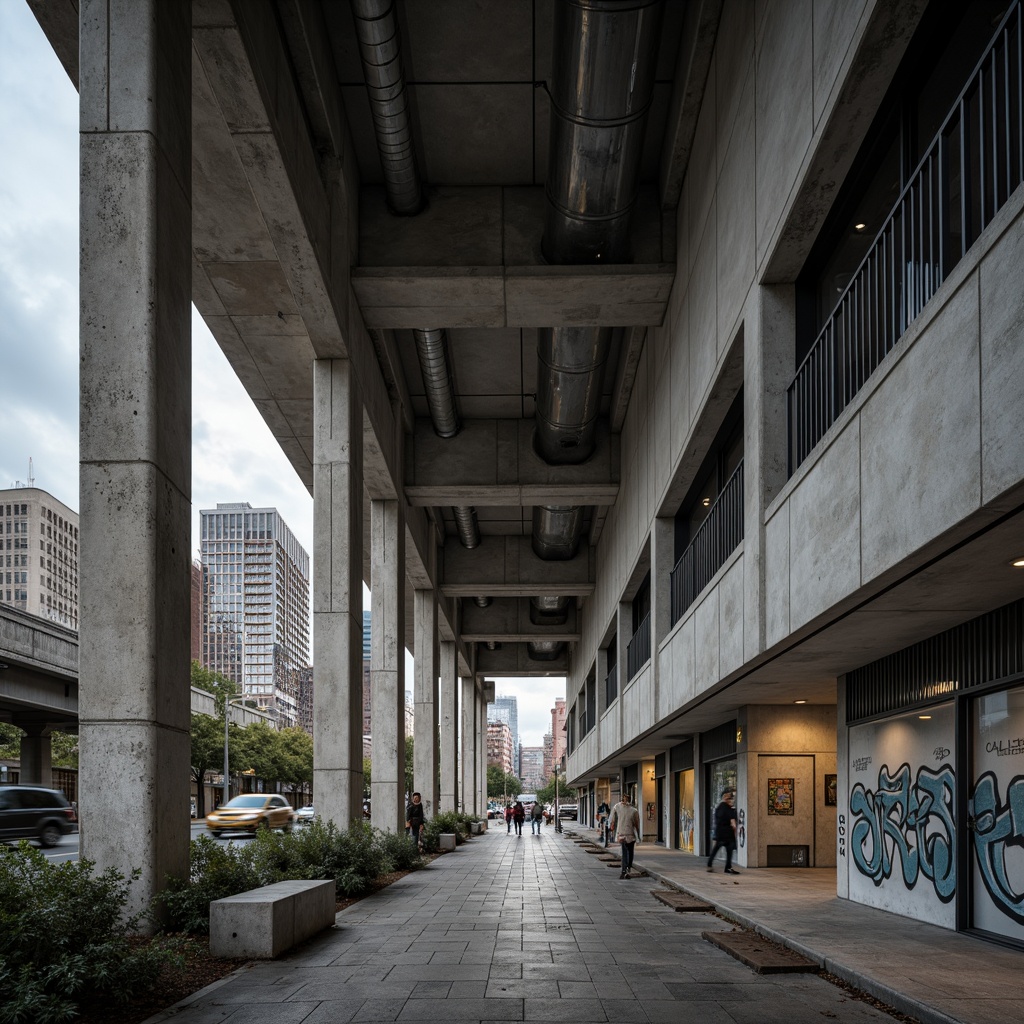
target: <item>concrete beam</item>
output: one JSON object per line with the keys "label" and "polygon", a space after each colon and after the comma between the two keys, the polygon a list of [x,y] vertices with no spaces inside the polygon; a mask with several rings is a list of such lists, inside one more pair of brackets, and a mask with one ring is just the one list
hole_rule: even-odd
{"label": "concrete beam", "polygon": [[481,608],[468,601],[464,607],[461,633],[462,641],[482,643],[493,641],[504,643],[523,643],[536,639],[574,641],[580,640],[580,630],[577,619],[577,609],[570,605],[566,623],[559,625],[536,625],[531,620],[529,598],[495,598],[487,608]]}
{"label": "concrete beam", "polygon": [[533,420],[468,420],[455,438],[439,438],[428,419],[419,419],[407,445],[405,494],[411,505],[425,507],[459,505],[496,506],[532,506],[540,504],[613,505],[619,493],[619,438],[603,424],[598,428],[595,453],[586,463],[576,466],[549,466],[533,450]]}
{"label": "concrete beam", "polygon": [[525,537],[484,537],[477,548],[467,551],[455,537],[446,540],[441,556],[439,571],[442,593],[452,596],[472,597],[477,595],[500,596],[588,596],[594,592],[596,575],[595,552],[587,546],[570,561],[549,561],[541,559],[533,552],[530,539]]}
{"label": "concrete beam", "polygon": [[439,267],[435,266],[369,267],[352,268],[352,286],[368,328],[414,328],[429,324],[443,324],[447,327],[514,328],[566,326],[657,326],[663,322],[676,269],[673,263],[643,265],[494,267],[490,266]]}
{"label": "concrete beam", "polygon": [[498,650],[490,650],[485,647],[478,648],[477,665],[478,676],[487,675],[523,677],[565,676],[569,671],[568,649],[556,659],[547,661],[539,661],[529,658],[525,644],[513,644],[505,646]]}

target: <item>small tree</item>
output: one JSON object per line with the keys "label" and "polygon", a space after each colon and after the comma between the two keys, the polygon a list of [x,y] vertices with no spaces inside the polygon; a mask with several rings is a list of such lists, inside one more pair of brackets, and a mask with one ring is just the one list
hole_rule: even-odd
{"label": "small tree", "polygon": [[499,763],[487,765],[487,796],[493,798],[517,797],[524,789],[523,781],[513,774],[506,774]]}
{"label": "small tree", "polygon": [[197,815],[205,818],[205,778],[207,773],[221,765],[223,760],[223,719],[219,719],[203,714],[193,714],[191,721],[190,769],[192,781],[197,785]]}

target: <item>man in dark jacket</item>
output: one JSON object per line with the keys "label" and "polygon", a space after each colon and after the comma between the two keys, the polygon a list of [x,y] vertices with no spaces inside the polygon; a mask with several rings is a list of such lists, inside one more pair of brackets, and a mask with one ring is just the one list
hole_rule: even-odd
{"label": "man in dark jacket", "polygon": [[421,802],[421,796],[420,792],[414,792],[411,801],[407,806],[406,813],[406,826],[409,835],[419,846],[422,841],[421,833],[425,822],[423,806]]}
{"label": "man in dark jacket", "polygon": [[725,874],[740,874],[732,868],[732,857],[736,847],[736,832],[737,814],[733,805],[734,799],[734,791],[730,788],[723,791],[722,800],[715,811],[714,822],[714,845],[709,856],[707,868],[708,872],[714,872],[713,863],[719,849],[724,847],[726,854]]}

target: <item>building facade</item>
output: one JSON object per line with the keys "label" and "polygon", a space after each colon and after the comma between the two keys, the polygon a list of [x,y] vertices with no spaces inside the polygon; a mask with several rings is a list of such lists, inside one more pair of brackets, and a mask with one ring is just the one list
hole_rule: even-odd
{"label": "building facade", "polygon": [[510,728],[505,721],[496,721],[487,723],[487,765],[498,765],[504,774],[514,774],[514,758],[512,737]]}
{"label": "building facade", "polygon": [[200,511],[200,536],[203,579],[203,664],[235,682],[244,695],[277,712],[282,725],[295,726],[300,722],[300,673],[309,666],[309,558],[275,508],[254,508],[248,503],[219,503],[216,509]]}
{"label": "building facade", "polygon": [[79,618],[79,517],[77,513],[45,491],[35,487],[17,487],[0,490],[0,529],[2,545],[0,552],[0,601],[77,631]]}
{"label": "building facade", "polygon": [[520,746],[519,750],[520,764],[520,770],[518,774],[522,781],[525,788],[530,791],[536,791],[542,788],[548,780],[545,774],[544,757],[544,748]]}
{"label": "building facade", "polygon": [[518,701],[515,696],[507,695],[499,695],[487,706],[487,722],[504,721],[509,725],[512,741],[514,762],[512,772],[521,778],[520,748],[518,724]]}
{"label": "building facade", "polygon": [[552,750],[552,764],[560,764],[566,752],[566,703],[564,698],[560,697],[555,699],[555,705],[551,711],[552,721],[551,728]]}

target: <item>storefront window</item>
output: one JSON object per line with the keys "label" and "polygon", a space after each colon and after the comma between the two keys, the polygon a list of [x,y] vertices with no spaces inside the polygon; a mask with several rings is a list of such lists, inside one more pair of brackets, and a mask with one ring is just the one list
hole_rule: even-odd
{"label": "storefront window", "polygon": [[714,813],[715,809],[721,801],[724,790],[729,789],[737,790],[738,767],[736,758],[711,763],[707,767],[707,778],[708,784],[706,812],[707,828],[706,836],[709,850],[714,829]]}
{"label": "storefront window", "polygon": [[694,773],[693,768],[677,773],[678,836],[677,841],[678,848],[685,852],[694,853]]}

